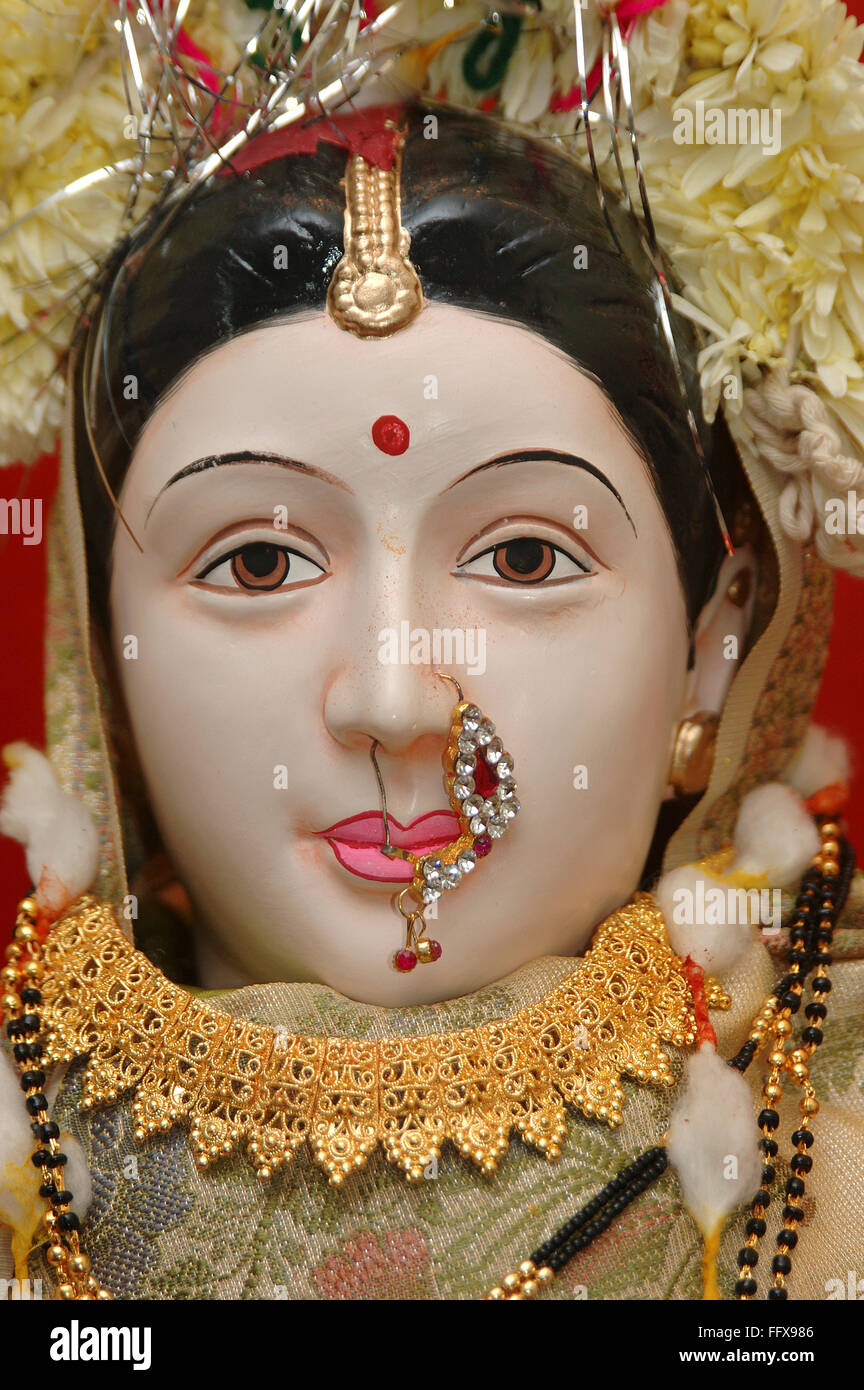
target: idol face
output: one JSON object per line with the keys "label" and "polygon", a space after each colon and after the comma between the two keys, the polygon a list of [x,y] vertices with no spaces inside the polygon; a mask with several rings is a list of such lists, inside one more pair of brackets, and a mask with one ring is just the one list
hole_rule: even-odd
{"label": "idol face", "polygon": [[[432,303],[410,328],[381,341],[359,340],[316,311],[249,331],[198,360],[158,404],[136,447],[119,502],[141,551],[121,525],[115,533],[111,598],[114,647],[138,752],[164,842],[196,908],[200,983],[215,988],[270,980],[321,981],[354,999],[394,1006],[455,997],[492,982],[540,955],[579,953],[597,923],[636,889],[667,785],[674,733],[695,699],[684,602],[672,542],[647,467],[598,384],[533,332],[464,309]],[[521,812],[470,876],[440,900],[427,932],[443,946],[440,960],[400,975],[391,963],[406,934],[394,901],[411,868],[380,853],[384,824],[370,748],[376,742],[394,843],[418,851],[455,839],[456,822],[444,791],[442,761],[456,691],[436,671],[452,675],[492,721],[514,760]]]}

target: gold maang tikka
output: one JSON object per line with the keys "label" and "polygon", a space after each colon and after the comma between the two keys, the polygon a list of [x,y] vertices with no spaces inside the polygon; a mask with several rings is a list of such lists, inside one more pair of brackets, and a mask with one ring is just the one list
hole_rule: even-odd
{"label": "gold maang tikka", "polygon": [[378,784],[385,835],[381,850],[387,857],[405,859],[413,866],[413,881],[396,895],[396,906],[406,921],[406,943],[393,957],[394,968],[404,973],[414,969],[418,962],[430,963],[441,957],[440,943],[425,936],[424,910],[458,886],[503,835],[520,810],[512,757],[496,733],[495,726],[476,704],[466,700],[459,682],[453,677],[437,671],[433,674],[454,684],[459,698],[451,713],[449,734],[443,758],[445,792],[459,820],[460,835],[449,844],[420,856],[391,843],[385,788],[376,755],[378,741],[373,739],[370,754]]}
{"label": "gold maang tikka", "polygon": [[424,305],[419,278],[408,257],[411,237],[401,224],[401,156],[404,137],[399,131],[394,132],[394,161],[391,170],[384,170],[355,153],[349,156],[345,175],[344,254],[336,268],[327,294],[327,310],[340,327],[361,337],[385,337],[412,323]]}

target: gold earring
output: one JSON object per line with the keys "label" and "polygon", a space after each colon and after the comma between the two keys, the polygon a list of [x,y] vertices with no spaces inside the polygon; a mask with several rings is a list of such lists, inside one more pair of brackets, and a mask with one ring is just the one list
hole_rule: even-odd
{"label": "gold earring", "polygon": [[676,736],[669,779],[676,793],[681,797],[703,792],[707,787],[713,766],[719,722],[719,715],[708,711],[699,711],[680,723]]}

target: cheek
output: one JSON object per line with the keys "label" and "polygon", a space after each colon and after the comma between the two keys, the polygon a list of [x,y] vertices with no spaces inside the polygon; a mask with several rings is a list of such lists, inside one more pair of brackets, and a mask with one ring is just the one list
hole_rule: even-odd
{"label": "cheek", "polygon": [[620,596],[545,634],[526,635],[518,645],[519,659],[509,658],[500,679],[502,691],[516,690],[516,701],[505,694],[505,703],[513,710],[514,728],[501,726],[502,738],[513,745],[524,815],[518,827],[527,851],[569,874],[574,868],[597,884],[606,874],[615,882],[622,871],[640,872],[667,786],[672,743],[686,689],[687,631],[677,581],[666,591],[628,586]]}
{"label": "cheek", "polygon": [[[295,691],[320,689],[320,677],[310,669],[317,651],[311,614],[300,605],[288,631],[258,618],[251,612],[230,623],[211,611],[194,610],[183,591],[120,567],[112,587],[113,644],[137,748],[158,817],[168,826],[196,820],[237,824],[253,816],[258,827],[282,803],[274,790],[274,767],[292,763],[313,740],[316,700],[297,701]],[[130,636],[137,641],[137,657],[126,659]]]}

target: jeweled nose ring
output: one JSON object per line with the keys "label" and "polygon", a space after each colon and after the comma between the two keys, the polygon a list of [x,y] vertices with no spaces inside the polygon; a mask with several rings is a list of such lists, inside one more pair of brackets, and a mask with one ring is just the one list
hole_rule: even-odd
{"label": "jeweled nose ring", "polygon": [[[370,752],[380,793],[385,834],[382,852],[389,857],[405,859],[413,865],[412,883],[398,895],[397,906],[408,922],[406,944],[394,957],[394,966],[405,973],[418,963],[438,959],[442,951],[438,942],[427,942],[422,938],[423,910],[461,882],[492,849],[494,841],[501,838],[520,810],[512,756],[506,751],[494,725],[476,704],[465,700],[459,681],[443,672],[433,674],[454,684],[459,698],[452,711],[448,740],[443,756],[444,785],[451,807],[459,818],[460,835],[451,843],[421,856],[391,844],[385,790],[376,756],[377,740],[373,740]],[[412,896],[417,906],[407,911],[406,898]]]}

